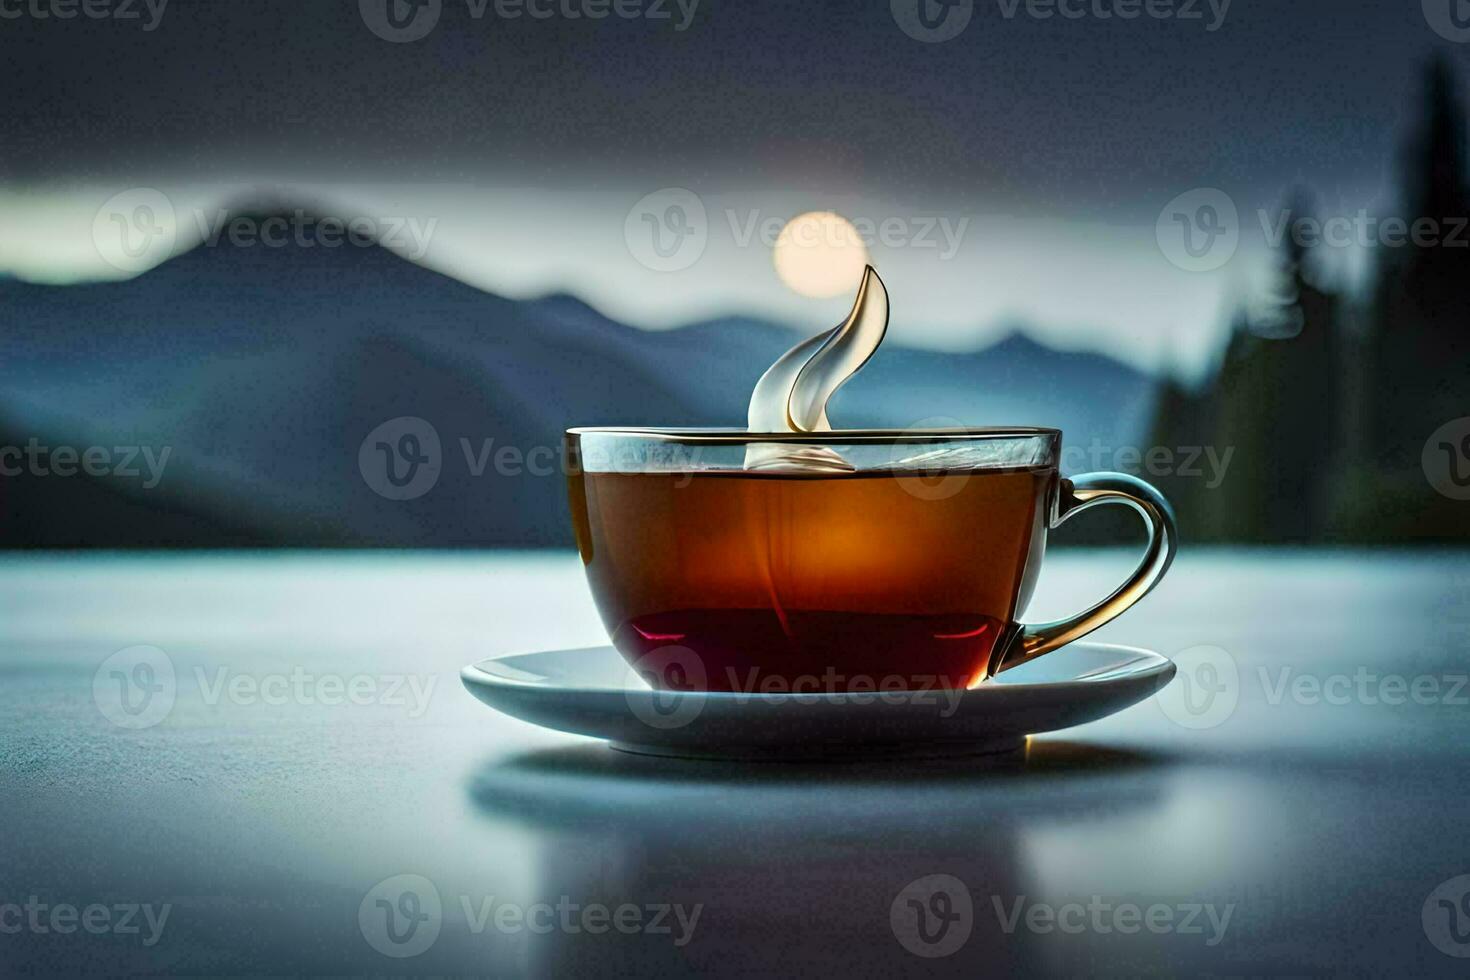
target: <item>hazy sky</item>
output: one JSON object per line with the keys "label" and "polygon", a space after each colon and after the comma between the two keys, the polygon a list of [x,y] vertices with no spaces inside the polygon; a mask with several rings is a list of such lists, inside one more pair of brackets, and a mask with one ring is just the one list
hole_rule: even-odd
{"label": "hazy sky", "polygon": [[[929,0],[782,2],[682,0],[375,0],[89,1],[92,17],[55,0],[0,0],[0,86],[9,95],[0,126],[0,266],[35,279],[122,273],[100,261],[92,233],[99,210],[116,194],[138,186],[162,190],[183,244],[219,203],[264,192],[342,214],[429,228],[420,260],[511,296],[570,289],[612,314],[649,327],[739,310],[818,327],[840,315],[845,301],[804,299],[785,287],[770,268],[771,231],[797,212],[829,208],[857,221],[894,298],[894,339],[952,349],[977,346],[1014,320],[1053,343],[1109,350],[1140,364],[1205,364],[1235,297],[1264,280],[1267,250],[1260,215],[1297,179],[1313,185],[1329,215],[1382,205],[1397,143],[1416,111],[1423,62],[1437,49],[1463,69],[1470,50],[1446,0],[960,0],[950,9]],[[1238,249],[1197,260],[1166,237],[1219,202],[1196,188],[1218,188],[1237,213]],[[668,257],[650,250],[655,229],[682,248]],[[1343,267],[1363,258],[1344,248],[1330,259]]]}

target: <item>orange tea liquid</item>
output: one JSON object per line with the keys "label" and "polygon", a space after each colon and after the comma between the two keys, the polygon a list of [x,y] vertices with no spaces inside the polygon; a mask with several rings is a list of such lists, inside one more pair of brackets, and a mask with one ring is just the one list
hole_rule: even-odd
{"label": "orange tea liquid", "polygon": [[[577,474],[571,477],[570,494],[577,539],[596,602],[614,644],[628,660],[655,664],[654,683],[753,692],[856,690],[967,686],[986,678],[993,655],[1030,597],[1045,535],[1047,495],[1056,482],[1055,470],[957,470],[936,474],[890,471],[811,475],[742,472]],[[675,663],[677,677],[660,676],[659,658]],[[681,649],[696,654],[695,678]]]}

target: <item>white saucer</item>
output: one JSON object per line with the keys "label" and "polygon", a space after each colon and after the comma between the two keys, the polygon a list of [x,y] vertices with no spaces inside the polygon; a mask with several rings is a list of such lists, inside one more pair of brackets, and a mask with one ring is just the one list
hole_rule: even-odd
{"label": "white saucer", "polygon": [[1176,666],[1163,656],[1137,647],[1078,642],[1016,667],[975,688],[957,691],[750,694],[723,692],[657,692],[649,688],[611,646],[502,656],[463,668],[461,675],[466,688],[483,702],[508,715],[551,729],[608,740],[614,748],[634,753],[699,758],[787,760],[848,756],[860,758],[1000,753],[1020,750],[1028,734],[1059,730],[1103,718],[1148,697],[1172,680]]}

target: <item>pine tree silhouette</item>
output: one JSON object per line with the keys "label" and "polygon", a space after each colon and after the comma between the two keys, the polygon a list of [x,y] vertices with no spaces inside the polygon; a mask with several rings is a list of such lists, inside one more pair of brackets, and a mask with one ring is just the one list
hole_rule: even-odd
{"label": "pine tree silhouette", "polygon": [[[1161,444],[1206,444],[1236,451],[1226,481],[1217,491],[1177,476],[1163,482],[1178,508],[1183,532],[1194,540],[1271,542],[1467,540],[1470,530],[1462,505],[1434,492],[1420,465],[1425,440],[1445,422],[1470,415],[1470,193],[1467,189],[1464,111],[1449,64],[1439,57],[1427,66],[1422,113],[1405,142],[1400,161],[1399,215],[1406,239],[1396,246],[1385,233],[1387,218],[1380,215],[1369,302],[1356,307],[1324,286],[1310,249],[1289,233],[1281,245],[1279,277],[1269,310],[1255,317],[1237,316],[1219,370],[1199,393],[1189,394],[1170,381],[1161,388],[1153,437]],[[1314,210],[1310,194],[1299,188],[1287,197],[1288,227]]]}
{"label": "pine tree silhouette", "polygon": [[1422,441],[1442,422],[1470,413],[1470,404],[1464,403],[1466,358],[1470,353],[1470,332],[1465,321],[1470,294],[1470,228],[1463,224],[1470,215],[1465,180],[1465,131],[1463,111],[1450,68],[1442,59],[1435,59],[1427,69],[1425,113],[1401,155],[1403,219],[1411,228],[1417,222],[1429,222],[1436,239],[1435,244],[1416,244],[1411,238],[1403,247],[1381,247],[1368,346],[1372,366],[1368,394],[1376,462],[1389,472],[1417,468]]}
{"label": "pine tree silhouette", "polygon": [[[1339,298],[1321,289],[1312,273],[1313,260],[1299,237],[1288,234],[1283,243],[1278,282],[1269,308],[1251,317],[1237,316],[1217,375],[1201,393],[1191,399],[1171,383],[1161,393],[1154,438],[1161,444],[1209,446],[1219,458],[1232,453],[1225,481],[1219,487],[1205,487],[1204,477],[1178,474],[1167,481],[1181,516],[1183,532],[1201,540],[1301,544],[1333,536],[1329,476],[1341,452],[1339,375],[1341,370]],[[1287,229],[1314,213],[1311,195],[1300,187],[1290,194],[1284,207]]]}

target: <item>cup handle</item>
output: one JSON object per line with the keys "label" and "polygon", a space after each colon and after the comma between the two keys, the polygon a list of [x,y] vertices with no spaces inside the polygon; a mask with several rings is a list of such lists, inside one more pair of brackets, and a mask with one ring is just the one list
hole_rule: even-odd
{"label": "cup handle", "polygon": [[1022,625],[993,672],[999,672],[1029,661],[1080,638],[1115,618],[1152,590],[1167,571],[1176,554],[1178,533],[1172,509],[1165,498],[1151,485],[1130,475],[1113,472],[1096,472],[1061,480],[1058,507],[1050,527],[1055,528],[1073,516],[1092,507],[1114,504],[1126,505],[1141,514],[1147,528],[1148,540],[1144,556],[1129,578],[1106,598],[1076,616],[1047,623]]}

